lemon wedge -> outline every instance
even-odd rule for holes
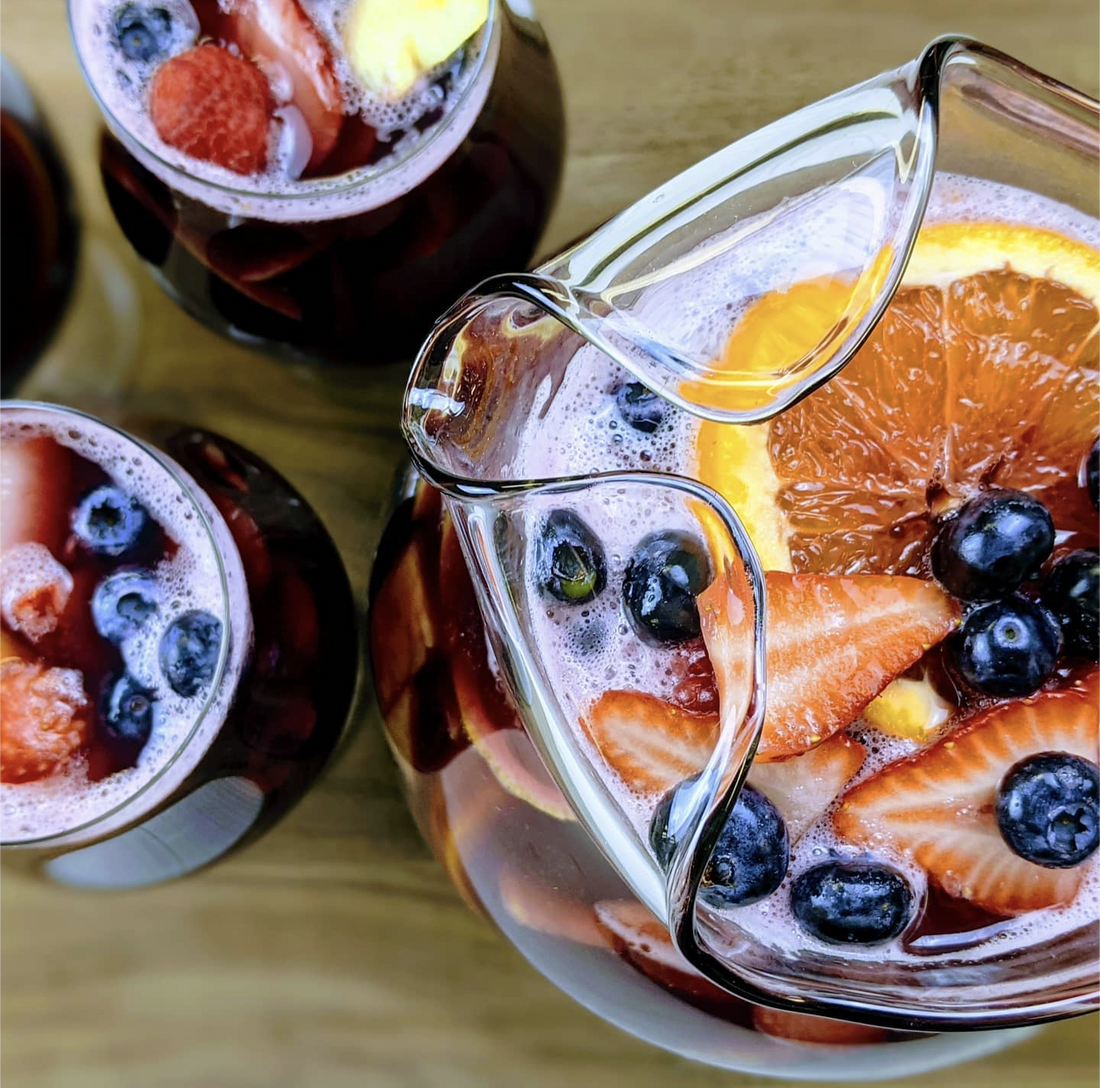
[[[487,21],[490,0],[359,0],[352,6],[344,30],[346,55],[354,70],[368,90],[393,101],[406,95],[423,75],[447,59]]]
[[[863,719],[877,728],[900,738],[921,741],[927,739],[934,731],[947,722],[954,708],[938,694],[927,679],[900,678],[894,681],[867,706],[862,715]]]

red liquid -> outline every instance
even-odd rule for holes
[[[0,389],[9,394],[42,351],[59,323],[71,291],[78,249],[78,229],[68,177],[40,116],[19,116],[8,101],[0,112],[0,232],[4,239],[0,277],[0,307],[4,316],[0,326]]]
[[[138,428],[192,476],[225,518],[238,548],[245,571],[253,623],[253,648],[223,725],[185,782],[143,813],[138,802],[131,825],[97,844],[72,851],[46,846],[5,851],[5,862],[16,860],[42,865],[54,878],[79,884],[116,887],[154,882],[187,873],[250,841],[272,826],[310,787],[342,735],[357,672],[356,629],[351,594],[339,555],[319,520],[298,493],[268,465],[234,443],[209,432],[150,423]],[[81,555],[69,546],[56,553],[72,571],[76,587],[58,630],[33,647],[51,665],[81,668],[90,703],[94,703],[100,683],[121,665],[119,650],[98,635],[91,620],[90,596],[104,572],[119,563]],[[137,751],[119,749],[99,728],[86,751],[91,779],[135,763]],[[72,453],[73,475],[60,508],[63,521],[72,502],[105,477],[99,468]],[[173,543],[159,526],[138,561],[148,567],[172,551]]]
[[[502,8],[500,54],[487,101],[464,141],[442,166],[402,197],[366,212],[317,222],[280,223],[229,216],[175,191],[137,162],[112,135],[104,134],[101,145],[101,168],[108,200],[127,239],[189,312],[217,331],[250,338],[318,359],[368,365],[392,361],[415,350],[434,320],[462,291],[502,268],[527,266],[545,222],[560,178],[564,136],[560,90],[549,50],[533,25],[516,19],[505,4]],[[337,151],[345,168],[382,159],[388,146],[364,136],[373,131],[353,117],[345,121]]]
[[[380,544],[372,585],[371,657],[388,737],[401,767],[414,818],[465,900],[492,920],[540,970],[563,989],[648,1039],[690,1047],[693,1034],[714,1031],[713,1021],[698,1020],[698,1010],[742,1028],[755,1026],[753,1007],[703,978],[677,954],[655,918],[636,942],[619,922],[635,925],[648,915],[576,821],[565,818],[567,807],[523,730],[512,704],[496,684],[485,653],[484,631],[469,575],[437,494],[421,482],[414,495],[397,509]],[[913,1039],[914,1035],[834,1023],[832,1043],[853,1044]],[[686,654],[685,669],[692,700],[706,684],[695,655]],[[796,1017],[768,1032],[801,1039],[807,1020]],[[933,905],[922,924],[922,933],[950,916],[932,918]]]

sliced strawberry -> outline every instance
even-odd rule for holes
[[[159,66],[149,87],[149,114],[161,139],[194,158],[214,163],[238,174],[250,175],[262,172],[266,168],[274,105],[267,79],[255,65],[219,46],[207,43],[172,57]]]
[[[676,949],[666,928],[641,903],[631,900],[608,900],[596,904],[595,913],[598,924],[613,949],[637,969],[658,984],[696,1003],[726,1012],[731,1009],[747,1009],[746,1003],[722,989],[698,972]]]
[[[25,542],[9,547],[0,557],[0,614],[12,630],[35,642],[56,629],[69,600],[74,584],[72,575],[41,543]]]
[[[30,541],[40,543],[56,554],[60,552],[69,529],[68,523],[69,513],[65,496],[69,489],[72,460],[70,452],[49,438],[5,438],[0,463],[0,551],[5,551],[13,544]]]
[[[606,943],[591,906],[571,898],[507,865],[502,868],[499,878],[499,891],[502,903],[510,916],[523,925],[546,935],[593,947],[604,947]]]
[[[862,744],[845,735],[839,733],[808,752],[781,762],[754,763],[748,777],[748,783],[765,794],[779,809],[785,820],[791,840],[795,841],[817,821],[862,766],[866,753]]]
[[[10,659],[0,662],[0,699],[4,712],[0,721],[0,781],[11,783],[37,780],[57,773],[88,740],[90,728],[85,710],[87,703],[80,672]]]
[[[329,49],[315,26],[297,0],[233,0],[220,33],[228,41],[236,43],[244,54],[270,73],[276,86],[280,75],[291,82],[291,104],[300,111],[309,129],[313,147],[306,169],[307,174],[316,171],[336,145],[345,117],[344,98]]]
[[[866,1045],[885,1041],[889,1034],[885,1029],[799,1013],[782,1011],[753,1005],[752,1014],[753,1027],[765,1034],[804,1043],[842,1045]]]
[[[1087,686],[991,706],[936,745],[913,757],[892,764],[848,793],[833,821],[841,838],[871,848],[885,844],[912,856],[947,893],[998,914],[1009,915],[1066,903],[1073,898],[1084,876],[1084,867],[1051,870],[1029,862],[1009,850],[1000,833],[994,813],[998,789],[1006,772],[1021,759],[1045,752],[1065,752],[1096,762],[1100,732],[1095,686]]]
[[[912,577],[867,575],[833,576],[767,572],[767,709],[757,759],[777,760],[806,751],[854,721],[872,699],[958,625],[958,606],[937,584]],[[699,597],[701,626],[715,668],[724,714],[727,702],[743,702],[743,639],[730,644],[730,597],[718,579]],[[744,621],[739,611],[732,626],[739,631]]]
[[[712,751],[718,735],[718,716],[692,714],[650,695],[614,689],[605,693],[590,709],[581,722],[582,728],[608,766],[634,790],[643,793],[664,793],[703,768]]]

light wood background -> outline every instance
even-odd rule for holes
[[[462,905],[416,835],[369,701],[363,701],[356,734],[319,786],[285,822],[256,846],[199,877],[140,894],[82,896],[5,874],[0,895],[3,1088],[131,1086],[307,1086],[659,1088],[769,1083],[696,1066],[619,1033],[561,995]],[[1098,92],[1098,12],[1094,0],[537,0],[563,76],[569,129],[569,156],[561,198],[544,243],[549,252],[705,154],[790,110],[912,57],[928,39],[947,30],[967,31],[1092,94]],[[318,508],[342,548],[361,599],[401,447],[393,427],[403,374],[393,367],[352,393],[333,394],[318,383],[225,343],[198,326],[162,296],[123,243],[99,189],[93,150],[98,118],[70,52],[63,0],[3,0],[0,43],[41,97],[74,171],[91,241],[78,303],[34,380],[33,392],[90,405],[121,392],[224,431],[277,463]],[[956,1088],[1091,1088],[1097,1084],[1097,1019],[1062,1024],[1009,1052],[935,1076]]]

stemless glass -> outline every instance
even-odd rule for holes
[[[1005,271],[1003,254],[973,270],[1052,279],[1082,293],[1083,333],[1070,346],[1060,386],[1038,385],[1007,409],[989,407],[1006,446],[1040,441],[1039,415],[1082,458],[1095,437],[1098,103],[977,42],[944,37],[908,65],[803,110],[718,153],[633,206],[561,257],[531,274],[489,280],[449,311],[422,350],[406,394],[404,428],[421,482],[396,517],[376,569],[371,650],[379,699],[417,819],[462,892],[487,912],[540,970],[604,1017],[667,1048],[733,1068],[834,1079],[883,1076],[880,1042],[890,1042],[889,1075],[937,1067],[1005,1045],[1028,1026],[1097,1007],[1097,930],[1090,913],[1046,937],[1013,930],[1011,920],[913,944],[914,955],[770,939],[699,896],[711,854],[753,762],[766,714],[766,568],[775,570],[776,549],[741,524],[765,475],[737,480],[732,505],[713,488],[676,471],[653,471],[651,451],[551,449],[559,435],[544,430],[534,472],[524,428],[553,414],[572,375],[598,357],[618,390],[637,378],[678,427],[706,425],[732,443],[774,433],[815,397],[844,396],[843,376],[905,289],[955,281],[936,264],[939,223],[1036,217],[1083,232],[1074,269],[1044,251]],[[586,720],[601,678],[584,675],[548,627],[560,606],[532,593],[541,537],[552,515],[575,530],[578,518],[609,544],[600,569],[585,568],[584,595],[622,587],[632,543],[652,527],[687,531],[706,543],[709,585],[699,611],[722,611],[720,632],[702,616],[707,652],[682,654],[668,665],[685,708],[699,710],[701,659],[714,654],[721,708],[703,739],[658,752],[643,728],[626,733],[615,769],[659,760],[676,768],[682,783],[655,809],[607,788],[608,743]],[[889,541],[884,573],[929,573],[925,552],[935,518],[988,485],[1031,487],[1010,449],[976,466],[974,482],[938,476]],[[596,638],[644,675],[651,651],[623,617],[592,607],[570,637]],[[898,378],[919,397],[975,397],[960,381],[956,356],[915,356]],[[1061,493],[1062,547],[1096,546],[1096,519],[1075,477]],[[738,353],[722,351],[760,303],[790,306],[780,336],[741,336]],[[789,558],[798,570],[846,574],[792,531]],[[796,1012],[848,1021],[843,1031],[791,1026]],[[769,1034],[847,1045],[820,1052],[770,1038]],[[1035,209],[1010,205],[1007,184],[1028,194]],[[832,457],[858,441],[837,425]],[[926,386],[933,366],[942,366],[948,389]],[[725,285],[721,298],[692,288],[709,279]],[[824,495],[828,472],[807,493]]]
[[[191,873],[254,840],[282,817],[311,787],[344,733],[358,673],[357,635],[351,592],[337,548],[308,504],[273,468],[239,445],[212,432],[151,418],[126,420],[141,439],[74,409],[39,402],[3,401],[5,478],[4,597],[5,776],[0,789],[0,841],[3,864],[80,888],[115,889],[154,884]],[[185,546],[159,519],[167,543],[136,558],[87,556],[67,540],[70,502],[105,481],[102,467],[91,467],[89,451],[100,451],[116,485],[132,477],[163,498],[179,525],[194,526],[188,560],[197,586],[169,574],[148,623],[162,647],[164,625],[199,595],[222,634],[207,684],[181,712],[162,663],[157,669],[133,638],[116,647],[102,629],[94,601],[109,576],[161,578]],[[20,760],[20,669],[67,669],[81,687],[88,732],[76,761],[30,781],[8,771],[9,760]],[[30,539],[68,567],[71,592],[52,641],[22,643],[9,614],[8,556]],[[154,722],[138,754],[124,748],[104,724],[111,689],[120,675],[133,679]],[[59,437],[86,460],[68,472],[23,451],[46,435]],[[21,531],[24,504],[65,530],[49,542]],[[54,467],[40,480],[32,473]]]
[[[107,61],[88,54],[107,51],[105,28],[85,28],[83,0],[68,0],[77,54],[107,125],[100,143],[100,165],[107,196],[121,230],[167,292],[192,314],[219,333],[291,358],[366,366],[390,362],[413,353],[436,315],[460,292],[503,267],[522,267],[530,260],[554,199],[562,167],[564,134],[560,86],[546,39],[529,6],[493,0],[467,83],[446,115],[409,151],[395,152],[336,176],[300,181],[288,193],[268,193],[243,180],[237,186],[212,180],[151,148],[112,110],[107,89],[92,74]]]

